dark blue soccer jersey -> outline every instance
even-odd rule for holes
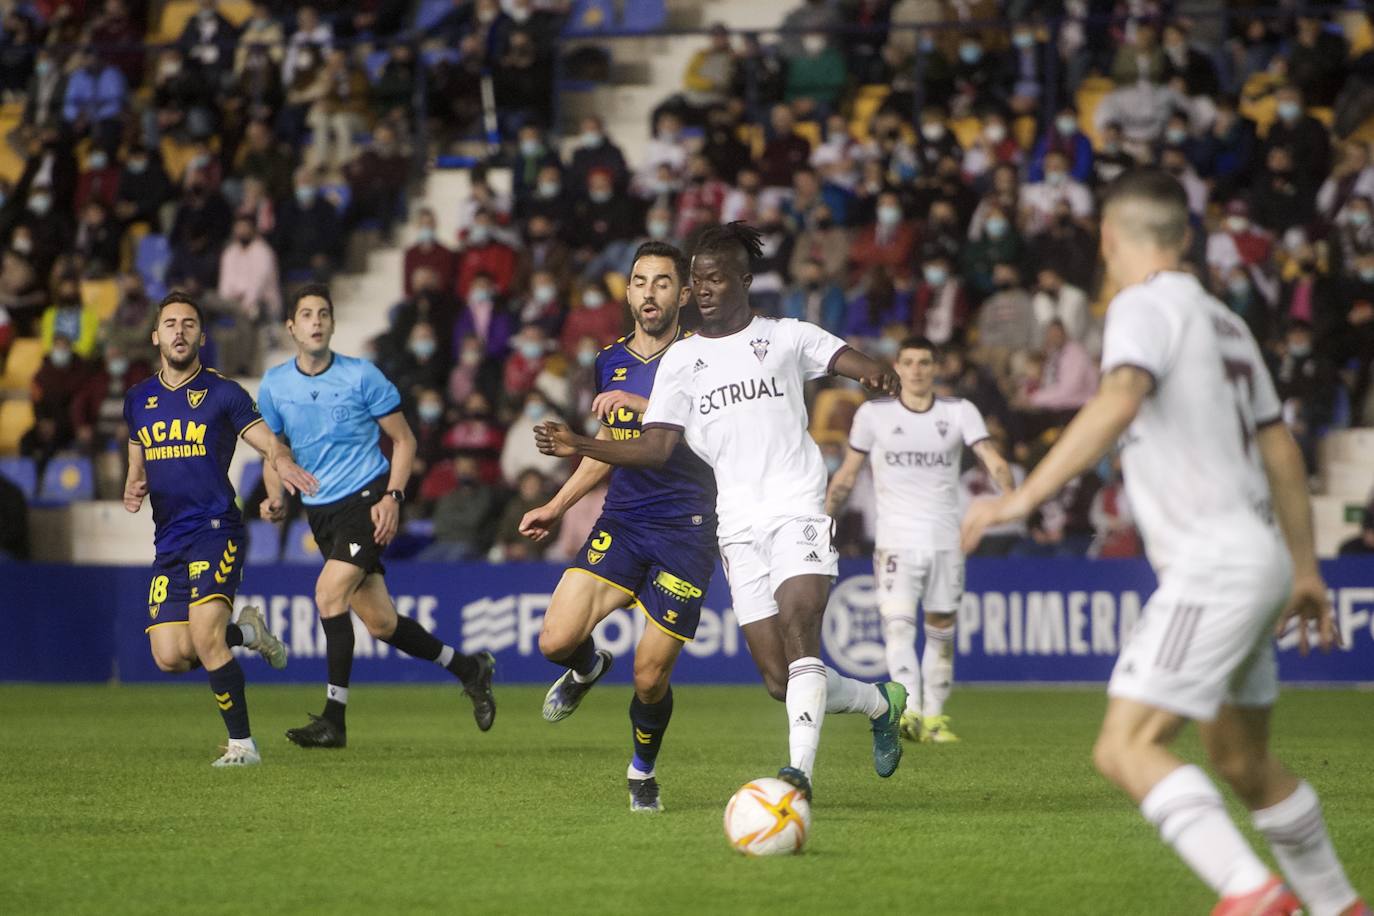
[[[716,489],[713,471],[683,443],[678,444],[666,465],[660,469],[615,468],[612,472],[603,512],[621,517],[660,523],[690,523],[693,517],[714,518]],[[598,353],[595,365],[596,391],[624,390],[649,399],[663,351],[647,359],[633,352],[624,337]],[[639,437],[642,415],[622,408],[611,419],[602,421],[615,440]]]
[[[227,474],[240,435],[262,419],[251,397],[239,384],[203,367],[195,375],[175,388],[167,386],[158,374],[132,387],[126,396],[124,414],[132,443],[142,445],[155,527],[155,541],[158,554],[173,553],[186,548],[206,530],[242,527],[242,516],[235,504],[235,493]]]

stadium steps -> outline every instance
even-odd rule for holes
[[[1313,498],[1315,532],[1318,552],[1322,556],[1333,555],[1341,542],[1358,533],[1361,512],[1374,496],[1374,428],[1355,428],[1329,431],[1320,444],[1319,453],[1323,494]]]

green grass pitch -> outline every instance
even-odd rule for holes
[[[658,817],[630,815],[623,782],[628,745],[627,688],[599,687],[571,720],[549,726],[539,716],[543,688],[503,687],[494,731],[479,735],[456,688],[356,685],[347,751],[299,751],[281,735],[318,707],[322,688],[252,688],[248,698],[264,766],[224,772],[208,766],[224,733],[204,680],[143,687],[0,686],[0,909],[8,913],[662,913],[1201,914],[1210,910],[1210,895],[1154,836],[1134,808],[1092,772],[1088,751],[1105,702],[1101,690],[963,690],[950,703],[960,746],[911,746],[896,776],[881,781],[872,773],[868,725],[854,716],[827,718],[818,765],[813,833],[803,856],[749,861],[727,848],[720,819],[727,797],[749,778],[773,774],[785,757],[785,713],[757,687],[681,687],[659,768],[667,811]],[[1374,895],[1374,693],[1287,691],[1276,714],[1277,752],[1321,792],[1334,840],[1358,889]],[[1198,744],[1190,732],[1180,750],[1197,760]]]

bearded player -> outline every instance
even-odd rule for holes
[[[736,616],[771,695],[785,700],[789,721],[789,763],[778,774],[809,798],[822,718],[827,712],[864,712],[872,721],[875,768],[881,777],[894,773],[903,752],[897,730],[906,692],[899,684],[870,685],[846,678],[827,668],[820,659],[821,624],[831,584],[838,571],[838,557],[831,544],[832,521],[824,512],[826,470],[819,449],[808,433],[803,385],[809,380],[836,373],[890,393],[898,383],[890,369],[846,346],[842,341],[808,322],[753,317],[749,306],[750,260],[761,256],[759,233],[739,222],[704,231],[691,263],[692,289],[703,319],[698,334],[675,343],[663,358],[638,438],[608,441],[574,434],[560,423],[536,426],[536,439],[545,454],[586,456],[622,467],[660,468],[683,441],[714,470],[717,486],[718,541]]]
[[[1104,335],[1101,385],[1020,488],[996,500],[973,504],[964,520],[963,544],[970,551],[989,526],[1022,518],[1120,442],[1126,489],[1159,584],[1120,655],[1110,680],[1108,706],[1094,753],[1098,769],[1132,798],[1163,839],[1220,898],[1213,916],[1278,916],[1305,911],[1313,916],[1369,916],[1336,858],[1315,790],[1284,767],[1269,751],[1270,713],[1279,693],[1273,633],[1296,619],[1301,652],[1307,651],[1311,623],[1324,650],[1335,642],[1335,626],[1315,555],[1304,460],[1282,420],[1282,407],[1259,349],[1245,324],[1180,267],[1189,236],[1189,201],[1176,179],[1157,169],[1127,172],[1110,186],[1102,210],[1101,247],[1111,287],[1119,290],[1109,306]],[[1255,827],[1267,840],[1292,889],[1268,871],[1231,820],[1219,792],[1203,770],[1178,758],[1169,747],[1188,721],[1196,722],[1210,761],[1249,810]]]

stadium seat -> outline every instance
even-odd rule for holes
[[[62,505],[73,502],[93,499],[95,495],[94,467],[90,459],[83,456],[59,456],[50,460],[44,471],[38,494],[38,502],[55,505]]]
[[[263,476],[263,465],[261,460],[251,459],[245,462],[240,475],[237,490],[240,499],[247,500],[252,494]]]
[[[614,26],[615,16],[614,4],[609,0],[575,0],[569,12],[564,30],[564,36],[593,35],[607,30]]]
[[[148,298],[157,301],[167,294],[166,274],[170,265],[172,254],[169,241],[166,236],[154,233],[147,235],[140,240],[135,255],[134,266],[143,281]]]
[[[0,143],[0,177],[12,183],[17,182],[23,171],[26,160],[8,143]],[[17,102],[0,105],[0,135],[8,136],[21,124],[24,103]]]
[[[276,524],[262,519],[248,521],[247,527],[248,545],[246,560],[248,565],[276,563],[281,557],[281,533]]]
[[[379,81],[390,58],[390,52],[384,49],[370,52],[364,62],[364,69],[370,83],[375,84]]]
[[[195,14],[199,5],[195,0],[167,0],[157,23],[155,34],[150,37],[150,43],[173,43],[179,38],[186,25]],[[247,0],[219,0],[216,6],[218,12],[233,25],[237,27],[242,26],[252,14],[252,3]]]
[[[971,116],[950,121],[949,128],[962,148],[966,150],[970,148],[978,138],[982,129],[982,123],[978,118]]]
[[[282,558],[282,562],[315,564],[320,562],[321,554],[306,519],[298,519],[290,524],[287,530]]]
[[[667,10],[665,0],[625,0],[620,26],[621,29],[628,32],[647,33],[661,29],[667,22]]]
[[[4,368],[4,373],[0,380],[0,390],[28,395],[32,380],[41,365],[44,355],[42,343],[39,338],[17,338],[11,346]]]
[[[19,442],[27,431],[34,425],[34,411],[31,403],[26,400],[9,399],[0,403],[0,456],[17,454]]]
[[[99,316],[103,320],[111,316],[117,307],[119,299],[119,289],[117,281],[111,277],[107,279],[82,280],[80,286],[81,294],[84,305],[94,310]]]
[[[428,31],[434,26],[448,13],[452,6],[451,0],[421,0],[415,18],[415,30],[419,33],[424,33]]]
[[[163,160],[165,170],[169,178],[178,185],[182,182],[185,171],[191,160],[196,154],[193,144],[179,142],[170,135],[164,135],[159,147]]]
[[[31,458],[21,457],[0,458],[0,477],[4,477],[20,489],[26,501],[33,501],[37,491],[37,471],[35,462]]]

